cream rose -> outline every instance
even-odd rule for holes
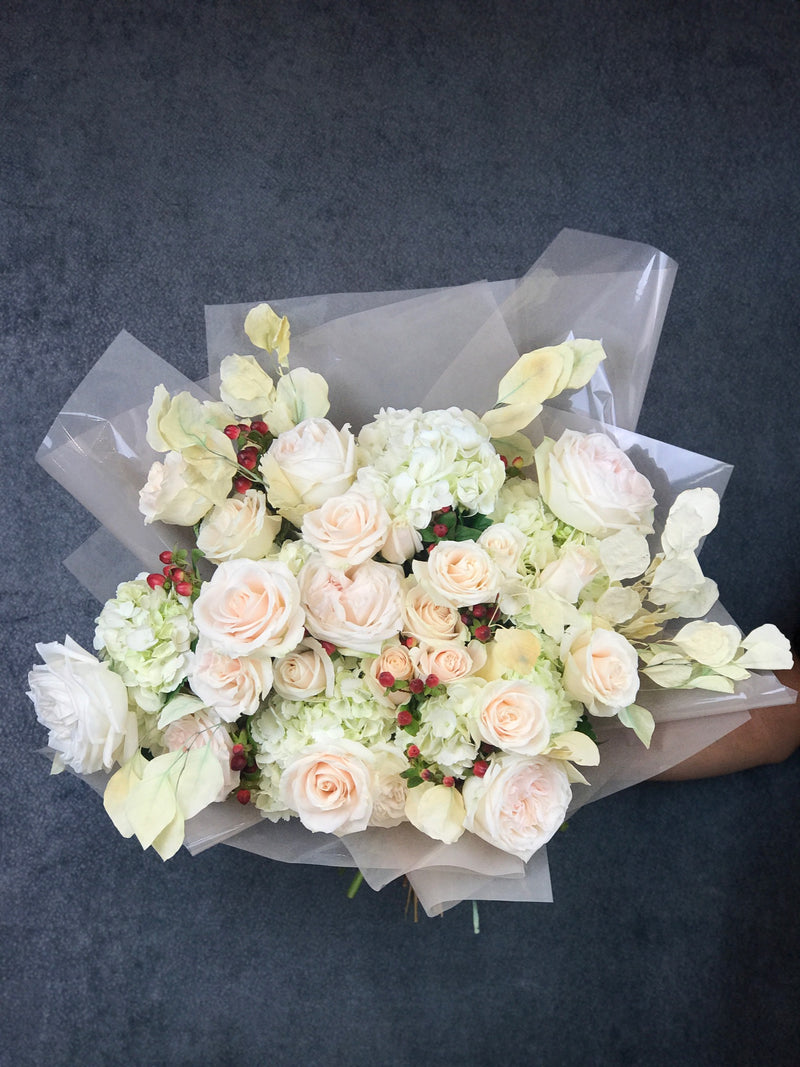
[[[553,836],[563,823],[571,797],[571,789],[566,771],[560,761],[541,756],[532,757],[510,752],[492,756],[484,778],[470,777],[464,782],[463,797],[466,811],[465,828],[491,844],[526,861]]]
[[[359,743],[340,740],[334,743],[319,743],[302,750],[283,772],[280,784],[280,799],[287,808],[296,812],[304,826],[313,832],[325,832],[340,835],[362,831],[369,823],[373,809],[372,757],[368,749]]]
[[[221,768],[223,775],[223,784],[214,802],[222,802],[239,783],[239,773],[232,771],[230,765],[233,743],[227,730],[209,708],[178,719],[169,724],[161,737],[165,746],[170,751],[189,750],[209,745],[214,756]]]
[[[282,696],[290,700],[304,700],[324,692],[328,695],[332,695],[334,684],[334,669],[329,655],[317,640],[307,636],[294,650],[287,655],[275,661],[273,687]]]
[[[550,740],[550,724],[548,715],[551,699],[547,691],[540,686],[525,680],[496,680],[489,683],[480,693],[474,718],[474,726],[482,741],[503,750],[514,751],[524,755],[533,756],[543,752]]]
[[[473,641],[467,646],[460,645],[418,646],[410,649],[410,656],[414,664],[417,677],[424,679],[431,675],[435,675],[441,684],[447,685],[467,677],[480,670],[485,664],[487,656],[485,645],[478,641]]]
[[[272,684],[273,674],[272,662],[266,653],[249,656],[232,656],[217,650],[202,637],[198,642],[188,674],[189,683],[194,693],[226,722],[234,722],[242,715],[252,715],[257,711],[261,698],[269,692]]]
[[[383,505],[370,493],[351,488],[345,494],[327,499],[320,508],[305,514],[302,521],[302,537],[317,550],[327,565],[333,567],[349,567],[362,563],[376,555],[383,545],[390,523],[389,515]]]
[[[300,526],[304,513],[320,507],[328,498],[343,494],[354,481],[356,469],[356,451],[355,440],[346,425],[341,431],[324,418],[310,418],[305,420],[293,429],[280,434],[273,442],[260,464],[260,472],[266,484],[268,499],[274,508],[296,526]]]
[[[506,523],[494,523],[479,536],[477,543],[487,551],[489,555],[505,574],[516,574],[526,541],[525,536],[519,528]]]
[[[655,503],[652,487],[647,479],[638,472],[626,454],[603,434],[587,434],[566,430],[557,442],[547,438],[535,451],[537,475],[541,494],[548,506],[558,518],[580,530],[598,537],[604,537],[622,528],[631,527],[644,533],[652,531],[652,520]]]
[[[408,790],[405,808],[406,817],[414,826],[429,837],[447,844],[455,843],[462,835],[464,831],[465,808],[461,793],[454,787],[424,782]]]
[[[34,705],[37,718],[49,731],[48,744],[57,753],[55,769],[62,769],[65,764],[79,773],[91,773],[102,769],[110,770],[115,762],[123,762],[130,757],[138,746],[138,730],[136,716],[129,710],[127,688],[119,676],[67,636],[64,643],[36,644],[36,650],[45,663],[34,667],[28,676],[29,696]]]
[[[380,684],[378,680],[381,673],[390,673],[396,681],[406,681],[414,677],[414,665],[407,646],[398,643],[386,646],[369,664],[365,677],[371,691],[384,704],[397,707],[409,700],[411,695],[409,690],[392,690]]]
[[[385,743],[371,746],[370,751],[374,760],[373,790],[374,798],[373,809],[369,825],[386,828],[392,827],[406,821],[405,807],[409,789],[401,775],[408,767],[407,758]]]
[[[203,584],[194,608],[195,621],[200,635],[220,651],[234,657],[251,655],[261,650],[274,657],[282,656],[293,649],[302,638],[305,624],[298,583],[285,564],[275,561],[254,561],[241,559],[224,562],[218,567],[211,580]]]
[[[439,541],[430,553],[427,561],[415,561],[412,565],[414,574],[420,584],[427,588],[434,599],[442,599],[458,607],[493,601],[499,592],[502,578],[500,571],[484,548],[472,541]]]
[[[321,559],[312,557],[301,570],[298,576],[302,604],[305,609],[308,629],[316,637],[343,648],[359,652],[378,653],[383,642],[397,635],[401,626],[401,571],[397,566],[370,560],[345,572],[328,568]]]
[[[236,495],[215,506],[202,521],[196,545],[208,558],[217,563],[236,558],[262,559],[268,555],[281,528],[281,517],[268,513],[266,498],[262,491],[250,489],[243,495]]]
[[[422,539],[417,529],[408,523],[399,520],[391,523],[380,551],[383,557],[387,562],[400,564],[414,557],[422,548]]]
[[[584,629],[573,635],[567,635],[562,645],[563,681],[567,694],[583,703],[591,714],[599,716],[611,716],[634,702],[639,689],[638,658],[636,651],[622,635],[614,631],[599,628],[594,630]]]
[[[467,627],[462,623],[460,613],[452,604],[438,602],[432,598],[428,592],[413,579],[409,579],[405,586],[402,605],[403,623],[403,632],[423,642],[439,645],[443,643],[463,643],[468,633]]]
[[[191,473],[182,454],[175,452],[167,452],[163,463],[157,461],[151,465],[146,483],[139,492],[139,509],[147,524],[158,521],[185,526],[192,526],[201,520],[213,506],[215,500],[223,499],[230,489],[232,468],[223,470],[221,481],[207,492],[199,490],[192,482]]]

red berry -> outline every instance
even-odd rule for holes
[[[433,526],[433,532],[436,537],[441,539],[446,537],[449,532],[448,527],[442,523],[438,523]]]
[[[455,779],[451,776],[448,775],[443,777],[442,784],[447,787],[453,787],[455,783]]]
[[[166,579],[163,574],[153,573],[148,575],[147,579],[147,584],[153,589],[164,586]]]
[[[489,765],[487,761],[478,759],[473,764],[473,773],[476,777],[480,778],[484,777],[488,769]]]
[[[429,674],[425,680],[425,687],[430,689],[434,689],[440,684],[438,676],[434,674]]]
[[[378,676],[378,681],[381,686],[385,688],[389,688],[395,683],[395,677],[390,671],[381,671]]]
[[[407,648],[411,648],[415,647],[418,643],[417,639],[412,636],[406,636],[402,642]]]
[[[428,768],[424,768],[420,773],[420,777],[424,780],[428,781],[431,777],[431,772]]]
[[[244,752],[244,745],[240,743],[233,744],[232,751],[233,753],[238,754]]]
[[[258,463],[258,450],[251,446],[249,446],[237,452],[237,462],[242,466],[248,470],[255,470]]]
[[[448,513],[452,510],[451,506],[445,506],[440,509],[440,513],[443,514]]]
[[[243,753],[239,753],[235,754],[232,754],[230,758],[230,766],[232,771],[242,771],[247,765],[248,761],[246,755]]]
[[[247,805],[250,801],[251,797],[251,791],[245,788],[237,790],[236,798],[239,803],[243,805]]]
[[[420,754],[420,750],[418,746],[414,744],[410,744],[407,748],[406,753],[408,759],[412,760],[417,758]]]
[[[336,647],[332,642],[322,640],[320,643],[324,651],[330,656],[336,651]]]
[[[224,434],[232,440],[236,440],[240,435],[240,429],[238,425],[233,424],[229,424],[223,429]]]
[[[237,475],[233,480],[233,487],[235,492],[243,494],[252,487],[252,481],[243,475]]]
[[[238,423],[238,427],[241,433],[246,435],[250,429],[250,425],[246,423]]]
[[[183,580],[186,576],[184,570],[174,565],[169,568],[169,576],[173,582],[178,582]]]
[[[499,457],[501,460],[504,466],[506,467],[508,466],[508,462],[507,457],[501,454]]]
[[[485,643],[491,640],[492,636],[491,628],[487,625],[481,625],[475,629],[475,638],[481,642]]]
[[[409,690],[416,695],[422,693],[425,687],[425,683],[419,678],[414,678],[409,681]]]
[[[460,614],[460,619],[463,625],[468,626],[473,622],[471,615],[466,612]]]
[[[186,597],[191,596],[193,591],[192,583],[188,581],[183,580],[177,582],[175,585],[175,589],[178,595]]]
[[[412,715],[407,709],[401,709],[397,714],[397,722],[402,728],[408,725],[414,720]]]
[[[487,609],[486,605],[482,604],[477,604],[472,608],[472,613],[475,618],[482,618],[486,617],[487,613]]]
[[[262,420],[254,420],[251,424],[251,430],[259,434],[264,435],[269,434],[269,428],[266,422]]]
[[[173,553],[169,550],[163,550],[159,555],[159,560],[164,564],[168,564],[172,563],[173,557]]]

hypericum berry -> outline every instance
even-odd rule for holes
[[[176,582],[175,589],[178,595],[186,597],[191,596],[193,591],[193,587],[191,582],[184,580]]]
[[[492,636],[491,628],[487,625],[481,625],[475,629],[475,638],[481,642],[485,643],[491,640]]]
[[[239,754],[244,752],[244,745],[240,743],[235,743],[232,748],[232,752],[235,754]]]
[[[230,767],[234,772],[243,770],[247,765],[248,761],[246,755],[243,753],[235,753],[230,756]]]
[[[425,768],[420,771],[420,777],[424,780],[429,780],[432,776],[431,771],[427,768]]]
[[[472,609],[472,613],[474,617],[480,619],[486,617],[487,613],[487,609],[486,605],[482,604],[476,604]]]
[[[441,514],[445,514],[450,512],[452,510],[451,506],[445,506],[439,509]]]
[[[412,713],[405,709],[401,709],[397,714],[397,722],[402,727],[409,725],[413,720]]]
[[[470,614],[464,612],[460,614],[460,619],[463,625],[469,626],[473,620]]]
[[[168,564],[172,563],[173,559],[173,555],[172,551],[168,550],[163,550],[159,555],[159,559],[162,564]]]
[[[409,760],[413,760],[420,756],[420,750],[418,746],[414,744],[410,744],[406,750],[406,754]]]
[[[236,475],[233,480],[233,487],[235,492],[243,494],[252,487],[252,480],[243,475]]]
[[[243,788],[237,791],[236,798],[239,803],[243,805],[247,805],[250,801],[251,797],[251,793],[249,789]]]
[[[438,538],[444,538],[448,535],[449,531],[447,525],[440,523],[436,523],[433,527],[433,531],[434,535]]]
[[[181,582],[186,576],[184,570],[174,565],[169,568],[169,576],[173,582]]]
[[[453,787],[455,783],[455,779],[451,776],[447,775],[443,777],[442,784],[447,787]]]
[[[241,434],[245,434],[249,433],[250,429],[250,425],[246,423],[239,423],[238,426]]]
[[[330,656],[336,651],[336,646],[332,643],[321,639],[320,643],[324,651]]]
[[[413,694],[418,695],[424,691],[425,684],[420,678],[414,678],[409,681],[408,688]]]
[[[425,680],[425,687],[430,689],[434,689],[440,684],[438,676],[434,674],[429,674]]]
[[[388,671],[381,671],[378,676],[378,681],[381,686],[385,688],[389,688],[394,685],[395,679],[394,675]]]
[[[489,765],[487,761],[479,759],[474,762],[472,767],[473,773],[476,777],[480,778],[484,777],[489,767]]]
[[[412,636],[406,636],[401,642],[409,649],[414,647],[418,644],[418,640]]]
[[[229,424],[223,429],[224,434],[231,440],[236,440],[240,435],[241,431],[239,426],[235,424]]]
[[[152,573],[147,576],[146,582],[153,589],[158,587],[162,587],[165,585],[166,579],[163,574],[156,573]]]
[[[508,462],[507,457],[501,454],[499,457],[505,467],[509,466],[508,465]]]
[[[521,468],[524,462],[521,456],[516,456],[512,461],[512,466],[516,468]]]
[[[248,470],[255,470],[258,463],[258,451],[254,446],[249,446],[237,452],[237,462],[243,467]]]
[[[262,420],[254,420],[251,424],[251,431],[255,432],[262,435],[265,435],[269,433],[269,428],[267,423]]]

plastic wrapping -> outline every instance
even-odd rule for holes
[[[583,430],[604,427],[652,482],[658,502],[656,528],[679,491],[706,484],[723,494],[731,466],[633,433],[677,267],[667,256],[650,247],[565,229],[521,280],[467,285],[428,291],[334,295],[270,301],[275,310],[291,318],[292,364],[321,372],[330,385],[331,421],[357,429],[382,407],[467,407],[481,414],[495,402],[497,381],[522,351],[580,336],[602,339],[608,358],[589,385],[547,406],[534,432],[556,437],[566,425]],[[115,582],[129,579],[141,564],[150,569],[160,550],[185,540],[189,531],[156,523],[146,527],[138,510],[138,493],[156,456],[145,442],[146,412],[155,386],[162,382],[171,393],[185,389],[204,400],[209,395],[126,333],[122,332],[72,396],[36,455],[44,467],[103,524],[103,529],[72,554],[66,565],[100,601],[113,595]],[[308,832],[297,820],[273,824],[231,800],[210,806],[186,824],[186,845],[193,854],[222,842],[281,861],[359,867],[373,889],[405,874],[428,914],[438,913],[463,899],[552,900],[545,849],[526,864],[466,833],[456,845],[446,846],[405,825],[389,830],[371,829],[342,839]],[[653,712],[657,726],[649,752],[617,719],[596,721],[602,756],[600,767],[585,769],[589,786],[574,786],[571,810],[662,772],[716,740],[748,719],[748,708],[790,702],[791,694],[767,672],[750,677],[734,695],[644,689],[638,699]],[[206,307],[209,368],[213,380],[225,355],[255,353],[241,326],[250,304]],[[715,617],[730,621],[720,607]],[[105,776],[92,776],[97,789]]]

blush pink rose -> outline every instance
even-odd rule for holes
[[[500,571],[485,549],[473,541],[439,541],[430,553],[427,561],[413,561],[413,571],[420,584],[427,587],[435,599],[442,599],[458,607],[493,601],[499,592],[502,579]]]
[[[330,569],[319,557],[312,557],[301,569],[298,578],[308,629],[318,639],[330,641],[336,646],[360,652],[378,653],[384,641],[397,636],[401,625],[401,571],[397,566],[370,560],[347,571]]]
[[[550,739],[550,725],[548,717],[550,698],[543,688],[525,680],[497,680],[491,682],[481,691],[476,716],[476,728],[483,741],[502,750],[513,751],[529,756],[537,755],[545,749]]]
[[[333,567],[350,567],[366,561],[378,553],[384,542],[390,523],[389,515],[384,507],[372,494],[356,489],[350,489],[344,494],[329,498],[316,510],[306,513],[302,523],[302,535],[305,541],[318,550],[326,564]]]
[[[564,686],[571,697],[582,702],[591,714],[599,716],[611,716],[635,702],[639,687],[638,657],[635,649],[622,635],[614,631],[599,628],[592,630],[584,630],[565,640],[562,652]]]
[[[283,772],[280,784],[280,799],[288,809],[296,812],[304,826],[313,832],[333,833],[339,835],[357,832],[365,829],[369,823],[373,809],[372,758],[368,748],[356,742],[341,740],[330,743],[319,743],[302,750]]]

